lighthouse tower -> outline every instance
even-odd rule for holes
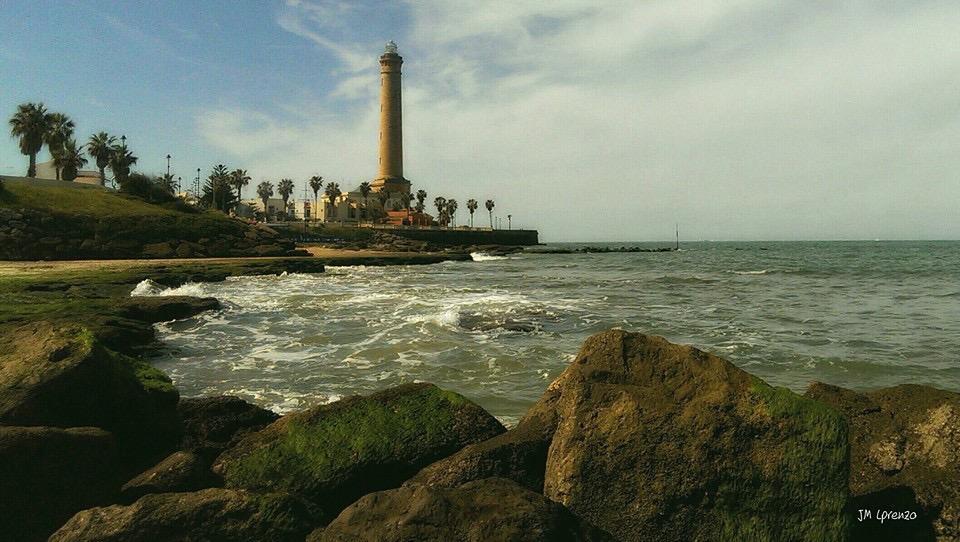
[[[410,191],[410,183],[403,176],[402,113],[401,98],[401,73],[402,57],[398,54],[396,42],[388,41],[379,60],[381,76],[379,146],[379,160],[377,177],[370,183],[374,191],[384,191],[400,193]]]

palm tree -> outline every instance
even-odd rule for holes
[[[113,173],[116,181],[121,184],[126,181],[130,173],[130,167],[137,163],[138,159],[127,147],[124,143],[120,145],[113,145],[109,162],[109,166]]]
[[[331,182],[326,185],[325,194],[329,202],[331,209],[331,214],[335,213],[335,205],[336,201],[342,193],[339,187],[339,183]]]
[[[248,185],[251,180],[251,178],[244,169],[237,168],[229,174],[229,184],[237,190],[237,199],[238,201],[242,199],[242,188]]]
[[[390,193],[381,186],[381,190],[377,193],[377,197],[380,204],[383,215],[385,218],[387,215],[387,209],[386,205],[390,198]]]
[[[443,213],[446,208],[446,200],[443,196],[439,196],[434,199],[434,204],[437,210],[438,217]]]
[[[458,203],[455,199],[451,199],[447,201],[446,208],[448,215],[452,222],[455,227],[456,225],[455,214],[458,207]]]
[[[416,209],[418,213],[423,213],[425,209],[425,201],[427,197],[427,191],[421,189],[416,192],[417,205]]]
[[[365,181],[360,184],[359,190],[364,201],[364,214],[368,214],[368,198],[371,191],[371,183]]]
[[[493,210],[495,206],[495,202],[492,200],[488,199],[485,203],[485,207],[489,214],[490,218],[490,226],[492,230],[493,228],[492,215],[492,210]]]
[[[469,212],[470,216],[470,227],[473,228],[473,216],[478,207],[478,201],[472,198],[467,201],[467,208]]]
[[[54,163],[57,181],[61,179],[61,171],[60,158],[64,152],[64,147],[67,140],[72,138],[75,126],[73,121],[67,115],[57,112],[48,115],[47,130],[44,136],[44,140],[47,145]]]
[[[283,211],[286,216],[288,205],[288,201],[295,188],[292,180],[288,178],[284,178],[279,181],[278,186],[278,192],[282,199],[283,203]]]
[[[269,221],[269,215],[268,200],[273,196],[274,192],[272,184],[268,181],[262,181],[257,187],[257,193],[263,205],[265,221]]]
[[[410,214],[411,208],[411,203],[414,197],[410,192],[401,192],[400,199],[402,204],[407,213],[408,219]]]
[[[71,138],[64,142],[63,151],[57,159],[55,159],[55,163],[59,161],[59,167],[61,167],[63,180],[72,181],[76,179],[79,169],[83,167],[88,161],[83,155],[82,147],[78,148],[75,140]]]
[[[156,184],[165,191],[171,194],[176,194],[176,184],[174,174],[166,173],[161,176],[157,177]]]
[[[101,185],[105,186],[106,177],[105,176],[105,170],[108,166],[113,152],[113,148],[117,139],[102,131],[91,136],[87,144],[89,154],[96,160],[96,164],[100,172]]]
[[[48,130],[49,117],[43,103],[25,103],[18,105],[16,114],[10,118],[9,123],[11,130],[11,137],[19,137],[19,147],[22,154],[29,156],[29,164],[26,177],[36,177],[36,155],[42,148],[44,141],[44,137]]]
[[[308,183],[314,194],[314,208],[313,213],[315,219],[317,213],[316,209],[318,200],[318,192],[322,189],[323,185],[323,177],[316,175],[311,177],[308,181]]]

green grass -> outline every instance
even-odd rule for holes
[[[0,192],[0,207],[37,209],[59,214],[77,214],[104,217],[159,215],[171,216],[182,213],[147,203],[142,200],[95,187],[72,185],[66,182],[64,186],[56,186],[54,181],[35,181],[12,178],[3,178],[3,188]]]

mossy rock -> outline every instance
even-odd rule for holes
[[[307,542],[408,542],[446,542],[451,541],[474,542],[522,541],[527,542],[615,542],[613,537],[574,515],[563,506],[510,480],[499,478],[486,478],[451,488],[412,485],[367,495],[348,507],[326,528],[312,532]]]
[[[845,538],[852,518],[846,514],[848,462],[847,428],[841,416],[831,408],[768,385],[722,359],[692,347],[672,344],[662,338],[614,330],[589,337],[575,361],[550,387],[534,410],[554,409],[557,423],[546,460],[544,494],[623,540],[833,541]]]
[[[76,512],[83,509],[112,502],[120,483],[122,475],[118,468],[117,451],[113,435],[99,428],[89,427],[63,428],[0,426],[0,539],[14,541],[43,541]]]
[[[398,486],[421,468],[466,446],[501,433],[504,429],[498,421],[482,409],[459,395],[428,384],[407,384],[364,397],[357,396],[283,417],[261,431],[247,436],[217,459],[214,470],[223,476],[227,487],[289,492],[313,504],[318,518],[328,520],[348,504],[367,493]]]
[[[50,542],[120,542],[266,540],[282,542],[302,541],[311,528],[309,516],[301,504],[288,496],[276,494],[257,494],[244,491],[221,489],[207,489],[190,493],[166,493],[145,495],[130,506],[117,505],[80,511],[49,538]]]
[[[105,429],[115,434],[122,457],[130,461],[128,468],[137,469],[166,454],[179,441],[180,424],[176,409],[179,395],[168,377],[144,361],[107,349],[86,327],[38,322],[21,327],[13,332],[12,350],[0,355],[0,423],[15,425],[38,425],[58,427],[93,426]]]

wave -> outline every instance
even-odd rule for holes
[[[473,261],[477,262],[484,261],[505,260],[510,258],[505,256],[501,256],[493,255],[487,253],[481,252],[471,252],[470,255]]]
[[[207,295],[202,284],[194,283],[187,283],[177,287],[165,287],[149,279],[145,279],[136,285],[130,294],[131,297],[168,296],[185,296],[204,297]]]
[[[653,282],[667,284],[712,284],[718,281],[715,279],[706,278],[695,276],[686,276],[664,275],[652,280]]]
[[[727,272],[739,275],[765,275],[771,272],[771,271],[767,269],[761,270],[754,270],[740,271],[732,270]]]

